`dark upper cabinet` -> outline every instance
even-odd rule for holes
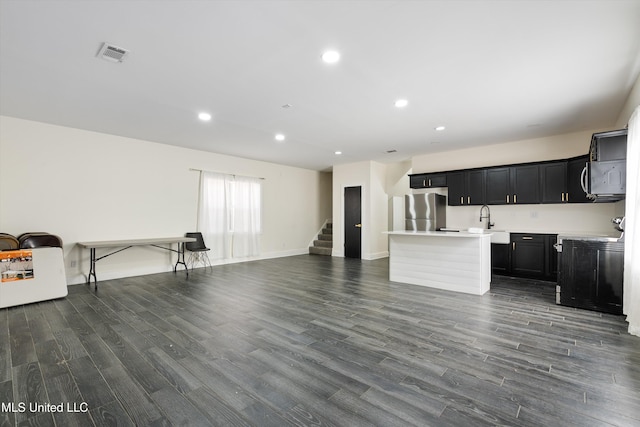
[[[567,162],[567,198],[569,203],[590,203],[594,202],[586,197],[586,193],[582,187],[581,181],[582,179],[582,173],[588,160],[588,156],[587,155],[569,159]]]
[[[587,155],[566,160],[562,160],[473,169],[410,175],[410,187],[416,189],[423,188],[448,187],[448,206],[477,205],[532,204],[545,203],[579,203],[590,202],[582,188],[581,182],[582,172],[587,162]]]
[[[531,204],[540,203],[539,166],[537,163],[532,165],[515,166],[510,168],[511,190],[511,195],[510,204]]]
[[[508,204],[508,196],[510,193],[510,167],[498,167],[496,168],[488,168],[485,175],[486,183],[486,190],[485,194],[486,200],[486,204],[491,205]]]
[[[558,277],[558,284],[560,288],[560,304],[569,306],[600,311],[622,315],[623,292],[624,244],[619,242],[600,242],[564,239],[562,243],[562,252],[560,256],[560,269]]]
[[[486,203],[491,205],[504,204],[527,204],[540,203],[540,199],[539,168],[537,163],[532,165],[523,165],[508,167],[504,167],[490,168],[486,170]]]
[[[541,203],[585,203],[592,202],[586,196],[581,184],[582,172],[586,165],[588,156],[582,156],[571,159],[553,162],[543,163],[539,165],[540,171],[540,181]]]
[[[482,170],[473,170],[465,172],[465,180],[467,192],[467,202],[471,205],[482,205],[486,203],[486,197],[485,193],[486,189],[486,172],[483,168]]]
[[[451,172],[447,173],[448,201],[448,206],[475,205],[483,205],[485,202],[485,170],[482,169],[478,170],[468,170]]]
[[[447,173],[443,172],[441,173],[418,174],[410,175],[410,188],[418,189],[419,188],[429,188],[446,187],[447,185],[446,179]]]
[[[567,182],[567,161],[560,161],[558,162],[554,162],[544,163],[539,165],[540,175],[540,179],[541,203],[564,203],[568,201]]]
[[[463,171],[456,172],[451,172],[447,173],[448,201],[448,206],[457,206],[464,205],[465,187],[465,180]]]

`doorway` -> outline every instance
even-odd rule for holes
[[[353,187],[345,187],[344,198],[344,257],[361,259],[361,186],[355,186]]]

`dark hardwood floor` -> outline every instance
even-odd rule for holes
[[[166,273],[101,282],[97,293],[85,285],[71,286],[68,298],[0,310],[0,425],[111,426],[115,425],[274,426],[296,425],[331,426],[426,426],[516,425],[545,426],[640,425],[640,338],[628,335],[623,317],[554,305],[556,287],[551,283],[494,277],[490,293],[480,297],[388,282],[388,260],[367,261],[306,255],[196,270],[192,275]]]

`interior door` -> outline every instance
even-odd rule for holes
[[[345,187],[344,200],[344,253],[345,257],[354,258],[361,258],[361,186]]]

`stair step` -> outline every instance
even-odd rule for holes
[[[322,230],[322,234],[332,234],[332,228],[323,228]]]
[[[318,240],[332,241],[332,234],[319,234],[318,236]]]
[[[332,248],[316,247],[311,246],[310,248],[309,246],[309,254],[321,255],[330,256],[332,255]]]
[[[314,240],[313,244],[315,247],[319,247],[332,248],[333,244],[334,243],[330,240]]]

